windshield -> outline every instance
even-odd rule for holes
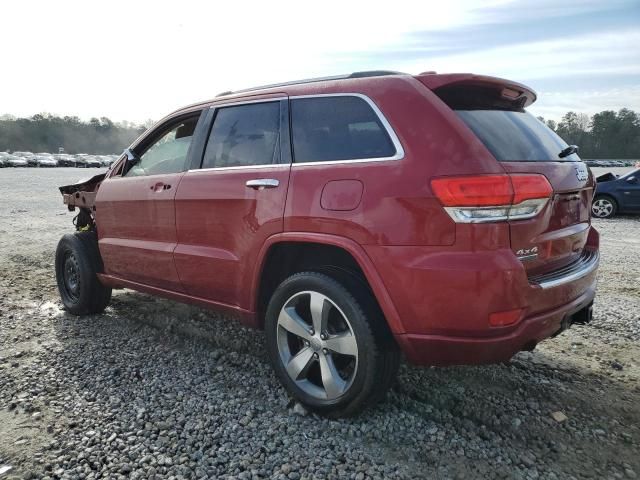
[[[629,177],[640,177],[640,168],[636,169],[635,169],[619,177],[622,179],[626,179]]]
[[[487,110],[455,110],[456,113],[476,135],[498,161],[581,161],[577,154],[570,154],[563,158],[559,156],[560,152],[568,146],[559,136],[531,114],[525,111]]]

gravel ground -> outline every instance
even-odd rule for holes
[[[530,353],[519,353],[509,365],[420,369],[403,365],[397,385],[382,404],[355,419],[331,421],[311,415],[291,403],[267,364],[262,335],[218,314],[129,291],[118,291],[105,314],[78,318],[61,311],[53,273],[53,253],[60,235],[72,230],[70,213],[66,212],[55,187],[97,172],[62,168],[53,170],[0,170],[0,478],[291,478],[507,478],[522,479],[637,478],[640,474],[640,261],[640,218],[624,217],[594,222],[601,232],[603,257],[593,323],[574,327]]]

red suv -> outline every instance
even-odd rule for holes
[[[264,329],[269,355],[277,376],[294,397],[315,411],[332,416],[349,415],[380,398],[394,380],[401,352],[414,365],[445,365],[501,362],[576,323],[589,322],[595,290],[599,237],[589,220],[594,178],[575,150],[524,109],[537,98],[529,87],[503,79],[467,74],[404,74],[381,71],[288,83],[222,94],[215,99],[179,109],[141,136],[107,173],[80,184],[60,187],[69,209],[79,209],[76,234],[63,236],[56,253],[56,275],[64,306],[74,314],[89,314],[105,310],[113,288],[128,288],[237,314],[244,324]]]

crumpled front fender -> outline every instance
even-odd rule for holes
[[[93,210],[95,205],[95,198],[100,185],[106,175],[103,173],[90,178],[90,179],[78,182],[74,184],[58,187],[63,197],[63,203],[67,205],[70,211],[74,210],[76,206],[82,208]]]

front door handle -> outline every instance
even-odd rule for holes
[[[171,188],[171,184],[165,184],[162,182],[158,182],[155,184],[150,186],[150,189],[155,192],[159,192],[165,190],[167,190]]]
[[[246,186],[253,189],[257,190],[261,190],[267,188],[275,188],[279,186],[279,180],[273,179],[264,178],[262,179],[255,179],[246,181]]]

